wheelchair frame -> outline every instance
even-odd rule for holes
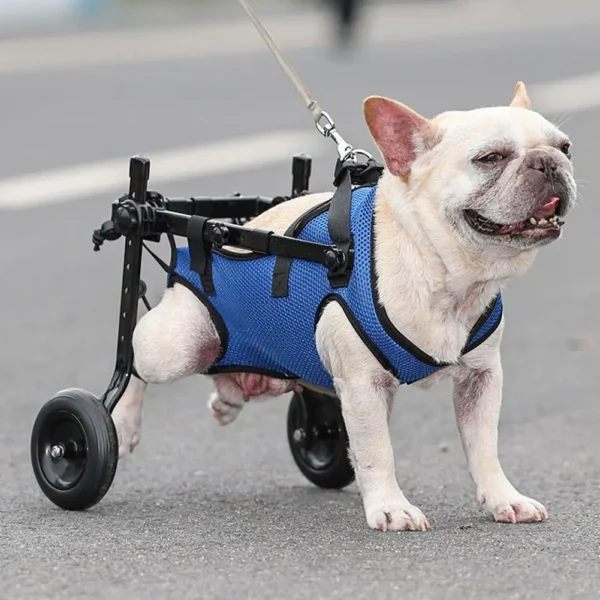
[[[228,245],[264,254],[318,262],[326,267],[331,287],[345,286],[353,268],[353,250],[349,227],[349,207],[351,186],[377,181],[384,168],[365,151],[353,151],[332,129],[331,136],[339,146],[334,178],[335,193],[329,210],[332,245],[321,244],[246,226],[242,224],[279,203],[308,193],[312,158],[303,154],[294,155],[292,163],[292,195],[273,197],[235,195],[219,197],[166,198],[157,192],[149,191],[150,160],[137,155],[130,160],[128,193],[112,203],[112,217],[93,233],[94,250],[98,251],[105,241],[125,240],[115,368],[107,389],[99,399],[85,390],[70,388],[59,392],[42,407],[35,421],[31,436],[30,451],[33,469],[40,488],[53,503],[66,510],[84,510],[94,505],[104,497],[113,482],[118,462],[118,440],[111,413],[124,393],[134,371],[132,341],[141,298],[150,309],[145,297],[146,285],[141,279],[142,254],[145,249],[166,268],[165,264],[147,247],[146,242],[158,242],[165,234],[174,250],[174,237],[186,237],[190,248],[191,268],[199,273],[204,285],[211,286],[210,257],[213,250]],[[309,481],[322,488],[343,488],[353,481],[354,473],[348,457],[348,439],[338,399],[332,395],[306,390],[294,393],[288,410],[287,425],[288,440],[295,463]],[[358,162],[357,154],[367,156],[366,162]]]

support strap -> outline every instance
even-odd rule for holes
[[[168,274],[171,272],[171,266],[166,263],[154,252],[143,242],[143,246],[146,251],[151,255],[163,270]]]
[[[352,260],[351,249],[353,241],[351,231],[350,217],[352,198],[352,180],[350,170],[346,167],[342,167],[338,177],[339,184],[332,198],[328,213],[328,231],[334,245],[341,250],[345,259],[341,265],[327,275],[333,288],[347,287],[352,269]]]
[[[204,232],[205,223],[209,218],[195,215],[188,219],[186,235],[190,252],[190,268],[199,273],[204,292],[209,295],[213,295],[215,291],[212,275],[212,250],[210,242],[205,239]]]
[[[337,267],[329,268],[328,277],[332,287],[345,287],[350,274],[346,272],[351,263],[350,250],[352,242],[350,228],[350,211],[352,190],[350,172],[346,169],[338,187],[329,203],[328,214],[328,230],[334,246],[347,258]],[[278,256],[274,267],[271,293],[272,297],[286,297],[289,293],[289,279],[293,257]],[[287,228],[284,235],[290,237],[297,237],[298,224],[306,222],[304,214]],[[310,210],[306,215],[310,216]]]
[[[351,161],[337,161],[334,176],[334,184],[336,190],[332,199],[328,217],[328,230],[334,244],[348,260],[333,272],[331,270],[328,277],[333,288],[347,286],[351,273],[353,256],[352,251],[352,240],[350,219],[351,209],[352,185],[375,185],[383,173],[383,166],[371,158],[367,163],[359,165]],[[273,274],[272,289],[271,293],[273,297],[286,297],[289,292],[289,278],[293,258],[280,256],[276,260]],[[296,229],[297,221],[285,232],[285,236],[296,237]]]
[[[274,267],[271,293],[273,297],[287,297],[289,293],[289,277],[293,258],[285,256],[277,256]],[[285,236],[295,237],[296,222],[293,222],[284,233]]]

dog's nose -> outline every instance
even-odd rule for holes
[[[558,167],[558,166],[555,160],[549,153],[541,151],[534,151],[530,153],[528,160],[528,167],[542,172],[548,181],[552,181],[554,174]]]

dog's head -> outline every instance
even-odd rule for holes
[[[383,157],[388,173],[404,191],[401,202],[412,204],[412,213],[416,218],[435,220],[438,227],[450,233],[464,249],[480,253],[488,258],[513,256],[548,243],[560,237],[563,220],[575,201],[576,188],[571,161],[571,142],[565,134],[538,113],[530,109],[530,103],[524,84],[519,82],[510,106],[446,112],[432,119],[426,119],[400,103],[382,97],[370,97],[363,103],[366,122]]]

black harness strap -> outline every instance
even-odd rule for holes
[[[286,256],[277,256],[273,272],[272,291],[271,290],[272,297],[287,297],[289,293],[289,277],[293,258]],[[304,214],[301,217],[292,223],[284,233],[285,236],[296,237],[297,224],[303,220]]]
[[[200,279],[205,293],[211,295],[215,293],[214,283],[212,277],[212,253],[211,244],[205,239],[204,232],[204,227],[208,217],[197,216],[195,215],[188,219],[186,235],[190,253],[190,269],[199,273]]]
[[[358,165],[350,161],[337,161],[334,177],[335,194],[329,202],[328,231],[333,243],[340,251],[345,260],[340,264],[329,271],[328,276],[332,288],[346,287],[348,283],[352,267],[352,245],[351,224],[350,220],[352,196],[352,185],[375,185],[382,174],[383,166],[372,159],[365,164]],[[289,277],[293,258],[280,256],[276,260],[273,274],[272,291],[272,297],[286,297],[289,293]],[[285,236],[296,237],[298,225],[305,222],[307,217],[315,216],[310,209],[287,229]]]
[[[287,297],[289,293],[289,275],[291,268],[292,258],[288,257],[278,256],[275,265],[273,273],[272,289],[271,293],[273,297]]]
[[[351,171],[343,166],[336,179],[340,182],[331,200],[331,204],[328,213],[328,231],[332,241],[343,253],[345,260],[343,264],[328,276],[332,288],[347,287],[352,268],[352,263],[350,251],[353,242],[351,232],[350,218],[352,198],[352,182]]]
[[[345,168],[340,183],[332,197],[328,215],[328,229],[330,237],[335,244],[340,246],[345,244],[349,246],[351,244],[350,215],[352,192],[352,185],[351,176],[349,170]]]
[[[137,371],[134,365],[132,363],[131,370],[131,374],[137,378],[138,379],[145,383],[148,383],[144,380],[143,380]]]
[[[166,273],[170,273],[171,271],[171,266],[166,263],[143,242],[143,246],[146,250],[155,260],[159,265]]]
[[[341,181],[329,203],[328,216],[328,230],[334,246],[341,250],[345,256],[349,256],[349,252],[352,242],[350,230],[350,213],[352,193],[352,183],[349,169],[344,169]],[[293,258],[279,256],[276,261],[273,273],[272,288],[272,297],[286,297],[289,293],[289,277]],[[349,260],[347,260],[338,268],[332,269],[328,275],[332,287],[345,287],[350,274],[346,274]],[[285,232],[285,236],[295,237],[298,220],[291,224]],[[303,220],[304,215],[299,219]]]

